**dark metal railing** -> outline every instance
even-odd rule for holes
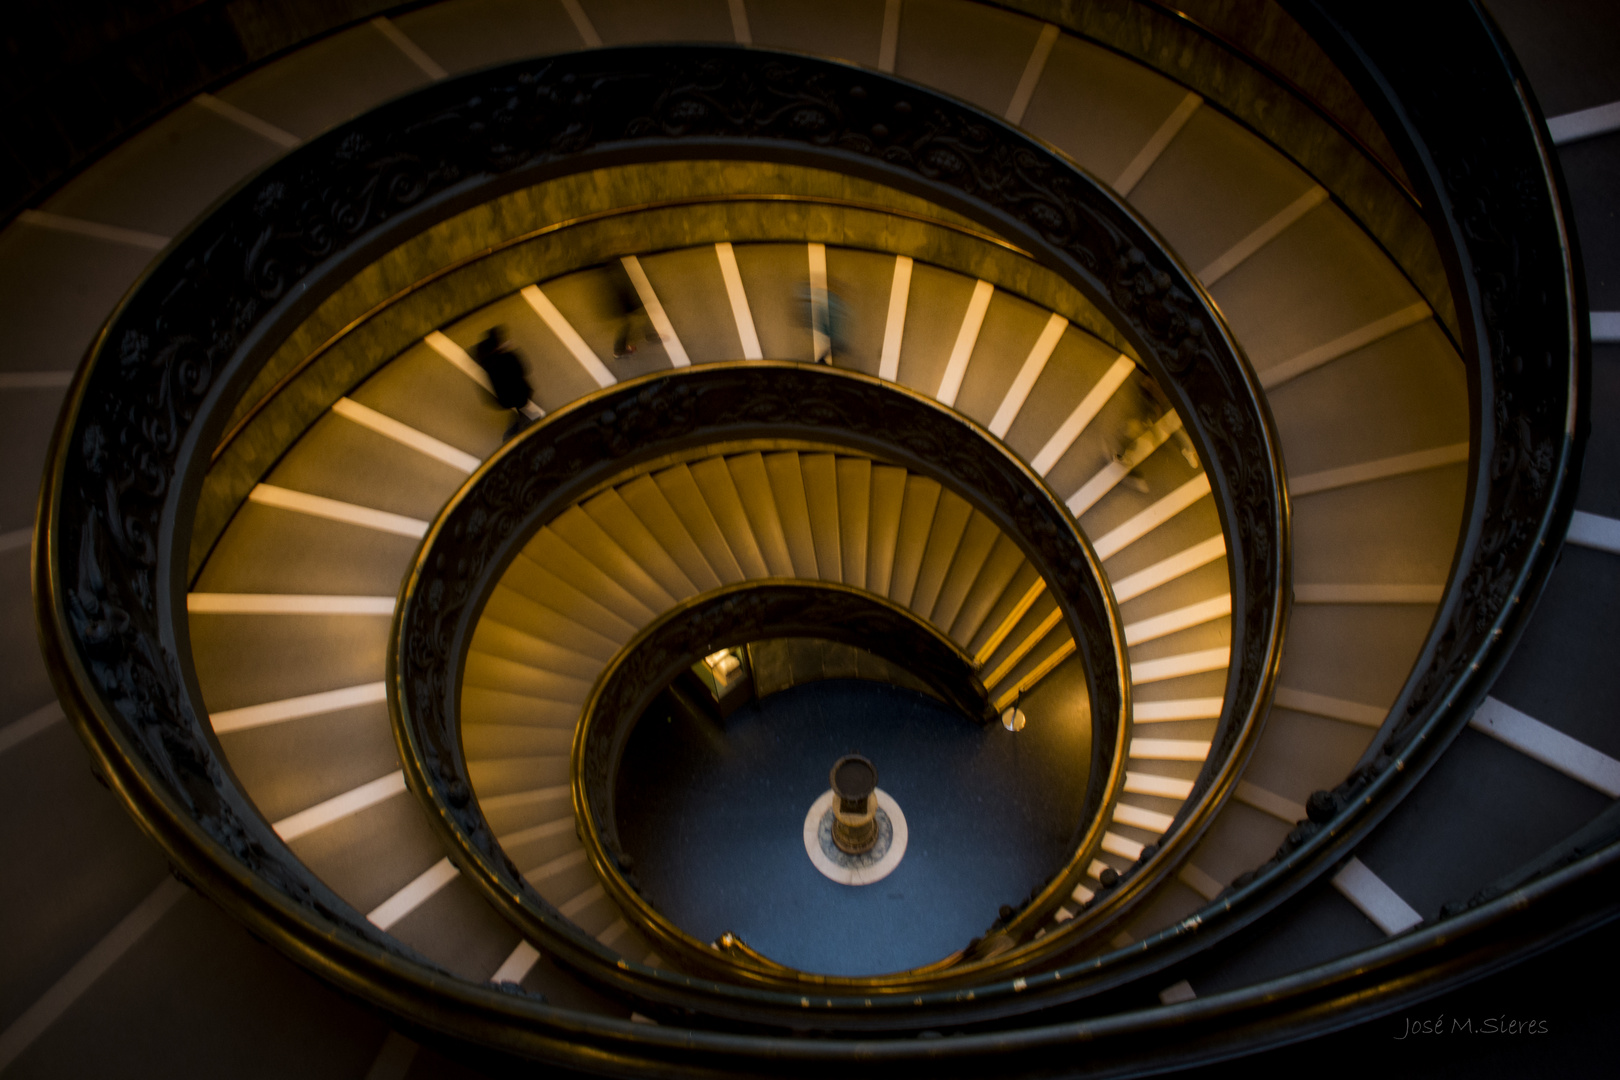
[[[1019,547],[1057,600],[1087,676],[1092,733],[1088,791],[1076,823],[1071,859],[1045,889],[1054,903],[1066,896],[1097,851],[1110,807],[1119,794],[1129,730],[1129,683],[1123,629],[1100,565],[1067,509],[1016,456],[971,421],[910,390],[856,373],[790,362],[737,362],[651,375],[592,394],[535,425],[482,465],[432,525],[400,595],[390,662],[391,700],[408,780],[459,863],[507,916],[555,955],[617,990],[674,1008],[704,996],[706,1007],[769,1022],[771,1009],[795,1011],[800,991],[774,997],[751,992],[775,979],[766,971],[745,971],[673,928],[623,879],[613,809],[617,756],[633,723],[676,673],[715,648],[769,634],[810,634],[812,617],[836,639],[863,631],[853,643],[891,655],[884,635],[910,643],[898,658],[981,724],[994,718],[968,658],[935,629],[869,593],[801,581],[764,581],[706,594],[647,628],[622,650],[597,682],[575,738],[573,784],[581,832],[598,873],[640,929],[698,969],[727,969],[746,986],[708,985],[627,963],[557,914],[510,863],[483,816],[461,748],[461,670],[489,595],[516,554],[546,524],[584,499],[671,455],[785,440],[853,451],[937,480],[986,516]],[[895,993],[939,974],[912,979],[843,979],[795,974],[827,992]]]
[[[694,1031],[620,1030],[497,992],[446,983],[337,899],[291,857],[230,781],[205,721],[190,664],[182,594],[187,505],[232,404],[277,334],[347,272],[395,238],[492,194],[575,168],[672,155],[816,162],[915,190],[984,222],[1062,274],[1108,313],[1172,396],[1208,465],[1232,564],[1234,670],[1219,739],[1232,751],[1264,706],[1285,616],[1287,510],[1272,436],[1252,376],[1197,285],[1122,205],[1066,162],[981,113],[880,75],[795,57],[717,48],[599,51],[482,73],[432,87],[301,149],[251,183],[177,245],[112,319],[75,387],[56,448],[38,543],[41,613],[60,689],[107,777],[181,869],[277,945],[316,962],[336,982],[427,1024],[510,1051],[580,1064],[611,1059],[627,1068],[724,1063],[782,1074],[840,1062],[852,1072],[927,1056],[940,1073],[994,1065],[1006,1074],[1045,1067],[1083,1038],[1102,1061],[1148,1056],[1137,1040],[1175,1020],[1204,1023],[1211,1055],[1237,1037],[1255,1045],[1354,1016],[1449,976],[1430,962],[1505,955],[1557,937],[1606,900],[1586,887],[1611,876],[1608,846],[1441,926],[1420,928],[1363,963],[1326,965],[1275,985],[1181,1008],[1064,1025],[1027,1017],[1024,1029],[935,1040],[779,1040]],[[978,985],[971,1008],[955,992],[919,997],[902,1022],[917,1030],[1029,1013],[1128,983],[1250,926],[1333,866],[1407,792],[1464,723],[1524,625],[1568,521],[1585,429],[1586,330],[1578,264],[1550,142],[1515,65],[1480,8],[1461,0],[1426,7],[1300,0],[1289,7],[1359,86],[1395,141],[1445,256],[1460,315],[1475,423],[1466,534],[1422,662],[1361,769],[1342,787],[1321,796],[1277,859],[1201,914],[1128,952],[1105,957]],[[795,1028],[836,1024],[831,1012],[798,1016]]]

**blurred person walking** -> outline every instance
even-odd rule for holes
[[[503,438],[509,440],[527,427],[540,413],[531,401],[533,392],[521,357],[508,342],[505,326],[497,326],[490,329],[474,349],[474,358],[488,378],[491,392],[500,408],[513,410],[515,415]]]

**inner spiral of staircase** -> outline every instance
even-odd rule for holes
[[[1103,561],[1129,642],[1134,723],[1123,790],[1086,878],[1051,918],[1055,929],[1091,902],[1106,871],[1123,874],[1168,830],[1208,755],[1227,680],[1231,604],[1223,538],[1202,469],[1160,392],[1121,348],[1058,312],[1040,268],[946,212],[879,188],[854,207],[792,196],[850,183],[739,165],[681,165],[685,183],[732,199],[705,207],[732,240],[622,253],[611,261],[525,284],[427,333],[340,398],[257,481],[201,563],[188,599],[200,681],[228,761],[292,850],[374,923],[465,978],[543,979],[537,950],[488,913],[425,828],[396,763],[386,715],[383,663],[395,593],[436,510],[498,445],[508,424],[470,352],[492,327],[503,327],[529,367],[537,418],[619,381],[696,364],[770,359],[811,362],[831,346],[830,365],[870,374],[963,413],[1019,457],[1066,503]],[[1040,684],[1072,660],[1073,643],[1052,597],[1015,543],[960,497],[929,478],[853,456],[782,449],[711,455],[642,474],[593,496],[537,533],[492,596],[466,662],[461,720],[474,789],[508,853],[556,910],[605,943],[655,961],[587,866],[575,829],[567,766],[573,728],[602,665],[653,617],[702,590],[750,580],[804,577],[866,588],[928,619],[973,658],[997,712],[1025,699],[1037,725]],[[1461,369],[1444,335],[1399,272],[1385,261],[1381,289],[1320,290],[1338,324],[1373,323],[1389,333],[1334,363],[1323,350],[1268,380],[1289,463],[1296,502],[1296,617],[1278,702],[1299,711],[1270,725],[1231,812],[1115,941],[1172,925],[1275,849],[1310,793],[1349,772],[1418,650],[1456,541],[1467,447]],[[1307,273],[1331,281],[1345,255],[1290,232],[1231,266],[1245,290],[1224,301],[1241,327],[1242,297],[1299,289]],[[909,232],[907,249],[982,266],[980,277],[923,257],[826,242],[742,241],[750,230],[777,234],[807,224],[829,239]],[[1360,236],[1341,212],[1293,177],[1277,198],[1314,203],[1299,226]],[[653,330],[637,352],[616,356],[628,278]],[[635,209],[613,240],[633,245],[674,211]],[[811,310],[820,289],[842,308],[835,342],[821,342]],[[1256,312],[1281,351],[1297,310],[1268,302]],[[647,169],[590,179],[601,190],[645,189]],[[1060,293],[1062,307],[1106,335],[1082,297]],[[1422,423],[1390,415],[1382,401],[1423,401]],[[1181,199],[1208,182],[1208,161],[1188,164]],[[1229,124],[1224,151],[1262,149]],[[1365,653],[1357,681],[1346,683],[1345,654]],[[1044,286],[1046,305],[1017,293],[1020,280]],[[883,204],[933,219],[885,216]]]

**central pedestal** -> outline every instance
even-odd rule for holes
[[[1015,736],[998,724],[982,726],[933,698],[869,680],[837,679],[797,685],[741,707],[721,728],[688,713],[650,711],[630,739],[618,791],[620,837],[648,900],[685,933],[703,942],[733,933],[773,961],[810,973],[856,976],[892,973],[935,963],[984,933],[1001,904],[1015,905],[1068,863],[1071,831],[1049,828],[1054,819],[1077,817],[1084,795],[1088,745],[1043,741],[1081,725],[1034,723]],[[864,855],[848,856],[832,842],[830,765],[854,749],[877,764],[877,840]],[[1060,701],[1084,709],[1083,683],[1074,683]],[[907,826],[917,830],[908,847]]]
[[[841,850],[834,838],[840,799],[834,790],[825,791],[811,806],[804,822],[803,837],[807,854],[818,871],[826,877],[841,884],[856,886],[872,884],[883,879],[895,870],[905,853],[909,835],[906,820],[897,803],[884,790],[874,788],[869,798],[872,804],[872,842],[866,850],[856,853]]]

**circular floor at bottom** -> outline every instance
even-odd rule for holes
[[[977,725],[923,694],[873,682],[831,679],[799,686],[751,703],[720,724],[702,723],[656,706],[641,721],[626,750],[618,794],[620,836],[648,899],[684,930],[706,943],[729,931],[774,961],[822,974],[864,975],[903,970],[936,961],[985,933],[1003,904],[1016,906],[1064,864],[1084,793],[1085,764],[1055,753],[1050,741]],[[807,856],[802,836],[806,809],[827,789],[829,766],[846,753],[863,753],[877,765],[880,785],[904,810],[911,834],[905,858],[889,877],[870,886],[848,886],[824,878]]]

